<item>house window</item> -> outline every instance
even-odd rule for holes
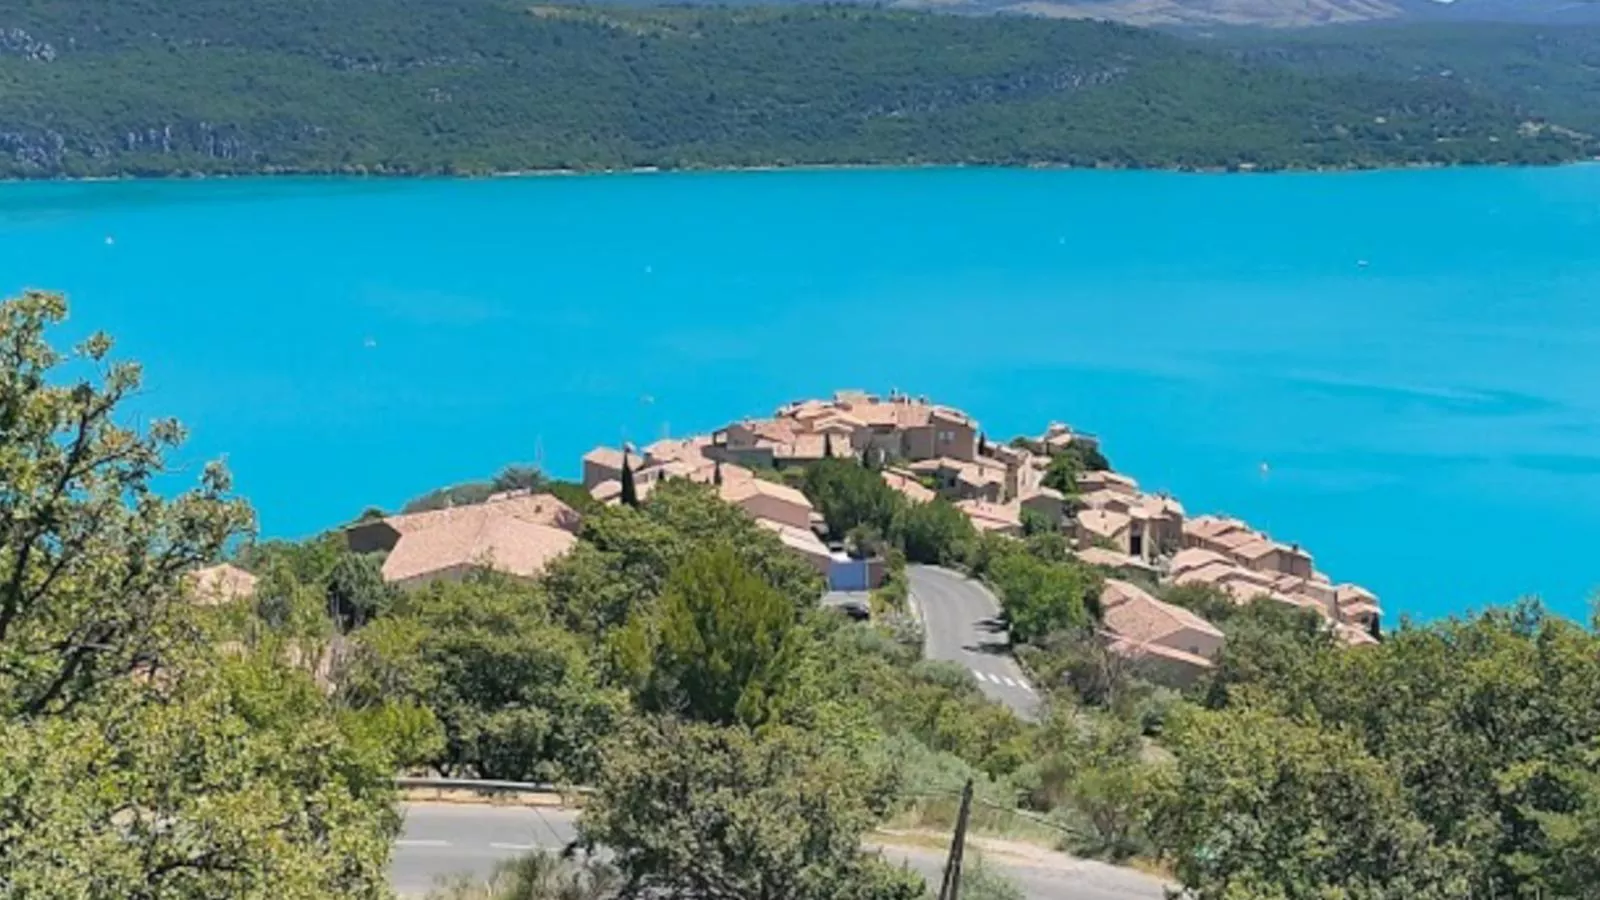
[[[951,431],[942,431],[944,430],[938,432],[938,440],[942,443],[951,443],[954,439],[954,433]]]

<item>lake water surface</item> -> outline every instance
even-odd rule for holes
[[[537,461],[568,477],[589,445],[692,432],[840,386],[923,393],[976,413],[992,438],[1037,430],[1054,418],[1100,434],[1114,463],[1150,488],[1173,490],[1192,512],[1227,511],[1310,549],[1326,572],[1373,587],[1390,611],[1430,617],[1536,592],[1562,612],[1581,615],[1600,571],[1600,167],[1234,177],[1151,173],[948,170],[601,176],[460,181],[269,180],[0,185],[0,293],[37,285],[70,293],[74,333],[103,327],[148,368],[141,413],[177,415],[193,429],[187,463],[225,454],[268,535],[301,536],[448,482],[486,476],[508,461]]]

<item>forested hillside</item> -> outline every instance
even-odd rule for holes
[[[1241,32],[1222,38],[1249,65],[1276,64],[1313,76],[1336,77],[1359,74],[1437,86],[1451,85],[1504,102],[1528,115],[1557,122],[1591,133],[1600,133],[1600,26],[1565,26],[1456,23],[1368,28],[1333,28],[1279,33]]]
[[[89,6],[57,0],[16,0],[0,12],[0,175],[22,177],[294,171],[475,172],[540,168],[686,167],[783,164],[948,163],[1296,167],[1478,162],[1552,162],[1591,153],[1589,139],[1530,127],[1509,105],[1454,84],[1346,75],[1308,76],[1273,65],[1242,64],[1225,50],[1105,23],[949,17],[855,8],[638,9],[516,6],[492,0],[141,0]]]

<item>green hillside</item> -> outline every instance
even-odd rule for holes
[[[1251,65],[1275,64],[1318,77],[1361,74],[1418,84],[1455,86],[1505,103],[1529,115],[1600,135],[1600,26],[1559,26],[1458,23],[1308,30],[1288,33],[1240,32],[1224,37],[1223,44],[1235,48],[1242,60]]]
[[[1531,129],[1511,106],[1458,85],[1350,74],[1306,75],[1269,64],[1239,63],[1229,51],[1116,25],[1009,18],[965,18],[837,7],[648,9],[514,6],[486,0],[142,0],[92,5],[61,0],[14,0],[0,16],[0,175],[19,177],[290,171],[480,172],[538,168],[680,167],[811,163],[966,163],[1202,167],[1248,164],[1266,168],[1480,162],[1552,162],[1592,153],[1588,138]]]

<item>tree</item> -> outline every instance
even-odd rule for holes
[[[60,295],[32,292],[0,304],[0,609],[0,715],[36,715],[67,710],[104,684],[167,656],[176,645],[185,608],[179,576],[190,567],[217,558],[227,540],[253,524],[248,506],[228,498],[229,476],[217,465],[206,467],[199,487],[172,500],[162,499],[151,483],[166,471],[164,454],[182,440],[183,430],[174,420],[156,419],[144,435],[118,424],[121,403],[139,388],[141,377],[137,364],[107,361],[113,342],[104,334],[91,335],[67,355],[47,344],[45,332],[65,319],[67,306]]]
[[[608,847],[626,880],[623,897],[671,896],[693,900],[916,900],[924,889],[920,878],[860,851],[861,835],[886,811],[893,795],[893,783],[884,762],[841,753],[797,729],[776,726],[759,736],[742,726],[718,727],[657,718],[626,730],[608,749],[602,775],[580,821],[580,842],[589,849]]]
[[[623,458],[620,476],[621,487],[620,492],[620,501],[623,505],[633,508],[638,508],[639,500],[632,470],[629,459],[628,451],[624,449]]]
[[[1051,457],[1048,467],[1042,480],[1043,485],[1058,491],[1068,497],[1078,496],[1079,492],[1077,477],[1084,470],[1077,456],[1072,454],[1061,453]]]
[[[66,357],[49,348],[44,332],[65,318],[65,302],[57,295],[31,293],[0,305],[0,883],[8,895],[95,898],[379,898],[387,895],[387,852],[398,825],[388,760],[349,739],[321,693],[306,674],[286,666],[281,648],[223,658],[206,640],[200,614],[186,599],[183,576],[188,567],[216,558],[224,543],[252,522],[248,506],[227,496],[228,479],[220,467],[208,466],[198,489],[166,501],[151,486],[182,433],[177,424],[161,419],[145,435],[115,424],[128,414],[118,406],[139,384],[136,365],[105,362],[112,342],[96,334]]]
[[[444,730],[444,747],[434,763],[442,769],[501,779],[583,783],[594,776],[600,736],[610,729],[625,707],[621,693],[603,688],[578,637],[549,622],[538,590],[499,576],[488,575],[460,584],[441,583],[408,598],[397,611],[354,634],[353,654],[339,680],[341,701],[353,709],[367,709],[406,700],[431,710]]]
[[[1158,845],[1172,856],[1179,881],[1198,900],[1244,897],[1280,898],[1345,897],[1367,900],[1413,897],[1441,900],[1469,895],[1460,859],[1432,844],[1429,829],[1412,814],[1394,773],[1367,753],[1351,735],[1293,722],[1257,708],[1221,712],[1197,712],[1180,719],[1165,741],[1177,759],[1159,778],[1151,821]]]
[[[65,715],[0,720],[0,882],[8,896],[76,898],[303,900],[388,898],[388,847],[399,831],[391,772],[383,756],[364,753],[346,738],[310,677],[286,667],[278,654],[250,654],[230,660],[183,659],[158,680],[103,683]]]
[[[948,564],[960,558],[966,547],[977,538],[977,534],[970,521],[960,510],[940,497],[928,503],[903,505],[898,512],[891,534],[901,543],[908,561],[931,564]]]
[[[366,624],[393,606],[397,599],[398,591],[384,581],[380,565],[374,556],[344,552],[326,578],[327,612],[342,633],[348,633]]]
[[[658,710],[677,712],[693,719],[720,724],[740,722],[754,727],[771,718],[775,698],[790,686],[804,649],[794,604],[740,563],[731,547],[723,543],[690,554],[671,574],[662,599],[653,662],[644,691],[647,704]]]
[[[1188,609],[1204,619],[1219,626],[1233,617],[1241,608],[1231,595],[1214,585],[1195,582],[1168,587],[1160,596],[1165,602]]]
[[[490,484],[491,490],[496,493],[515,490],[524,490],[534,493],[541,493],[547,486],[547,481],[544,475],[536,466],[508,465],[496,475]]]
[[[831,433],[825,433],[824,438],[824,448],[823,452],[824,458],[829,459],[834,458],[833,446]]]
[[[989,579],[998,592],[1003,612],[1009,625],[1013,642],[1028,643],[1056,630],[1082,628],[1090,624],[1083,600],[1090,591],[1098,591],[1099,580],[1083,567],[1074,563],[1053,563],[1042,561],[1025,552],[1015,551],[1003,555],[989,565]]]
[[[884,482],[881,476],[847,459],[824,459],[806,468],[802,490],[823,515],[831,534],[844,535],[861,525],[868,525],[882,534],[890,533],[896,514],[904,504],[901,496]]]

